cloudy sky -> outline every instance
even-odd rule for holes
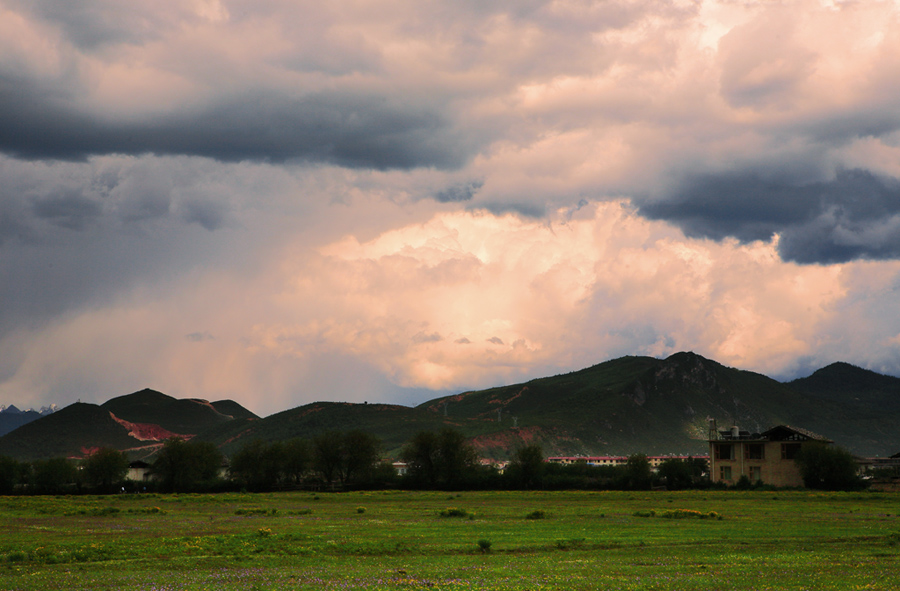
[[[666,356],[682,349],[785,380],[839,360],[900,376],[900,2],[884,0],[514,0],[480,1],[114,0],[0,0],[0,403],[25,406],[106,399],[150,386],[177,397],[230,398],[263,415],[316,400],[419,402],[437,395],[561,373],[624,355]]]

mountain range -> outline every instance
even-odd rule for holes
[[[363,429],[381,438],[386,456],[395,457],[404,443],[418,431],[451,427],[462,431],[484,457],[506,458],[518,445],[540,443],[546,455],[706,454],[709,419],[715,419],[720,428],[733,425],[755,433],[783,423],[818,433],[860,456],[888,456],[900,450],[900,380],[844,363],[834,363],[805,378],[782,383],[760,374],[731,368],[687,351],[662,359],[632,356],[607,361],[579,371],[516,384],[437,398],[412,407],[398,405],[316,402],[260,418],[233,401],[209,402],[197,399],[177,399],[149,389],[112,399],[101,405],[76,403],[0,437],[0,454],[25,459],[57,456],[80,457],[101,446],[117,447],[137,458],[151,456],[165,438],[177,435],[215,443],[228,455],[254,439],[270,441],[313,436],[331,430]]]
[[[23,425],[56,411],[57,409],[56,405],[46,406],[37,411],[30,409],[23,411],[19,409],[14,405],[6,407],[0,406],[0,436],[10,432]]]

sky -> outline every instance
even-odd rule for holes
[[[318,400],[415,404],[437,396],[568,372],[626,355],[666,356],[687,349],[722,363],[788,381],[838,360],[900,376],[900,2],[884,0],[499,0],[495,1],[101,0],[0,0],[0,403],[27,406],[103,401],[150,386],[178,398],[233,399],[262,416]]]

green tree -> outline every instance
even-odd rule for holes
[[[379,459],[381,444],[377,437],[364,431],[354,430],[343,435],[341,443],[342,447],[342,456],[340,466],[340,476],[343,484],[365,481],[371,478],[373,470]]]
[[[21,464],[14,459],[7,456],[0,456],[0,494],[4,495],[11,494],[22,479],[22,474],[23,468]]]
[[[374,436],[359,429],[345,433],[334,431],[325,432],[312,439],[312,465],[325,481],[331,483],[338,479],[343,485],[362,482],[370,478],[379,458],[381,442]]]
[[[82,462],[82,473],[88,485],[102,492],[113,492],[124,479],[127,474],[129,466],[128,458],[124,453],[112,448],[104,447],[93,453]]]
[[[286,468],[286,457],[284,445],[280,442],[265,443],[257,439],[248,443],[231,458],[230,471],[233,478],[242,483],[248,488],[255,491],[273,490],[285,480]]]
[[[693,474],[694,468],[690,459],[686,461],[675,458],[670,458],[661,462],[657,470],[657,474],[669,490],[680,490],[691,487],[693,483]]]
[[[41,494],[60,494],[70,491],[75,485],[77,478],[77,470],[73,462],[65,458],[52,458],[44,460],[37,460],[32,463],[31,470],[31,482],[34,492]]]
[[[804,445],[795,458],[805,486],[812,489],[829,490],[854,490],[862,487],[863,483],[858,474],[858,467],[851,453],[841,448],[815,442]]]
[[[518,488],[531,489],[539,486],[545,471],[543,452],[540,445],[533,444],[516,449],[506,470],[507,478],[513,486]]]
[[[623,485],[625,488],[633,490],[645,490],[650,488],[652,480],[652,470],[647,456],[643,454],[635,454],[628,457],[622,473]]]
[[[422,486],[455,489],[465,485],[468,481],[477,476],[478,458],[476,451],[467,441],[463,434],[451,428],[446,428],[437,433],[429,432],[419,432],[404,446],[400,456],[408,465],[409,480],[417,485]]]
[[[471,476],[479,465],[477,452],[468,442],[462,433],[454,429],[444,428],[438,434],[438,445],[439,449],[438,462],[438,469],[441,480],[447,488],[456,488],[460,486]]]
[[[700,457],[689,457],[687,461],[691,468],[691,475],[693,483],[696,484],[709,477],[709,463],[707,459]]]
[[[307,440],[299,438],[295,438],[284,442],[284,459],[285,463],[284,467],[286,479],[295,484],[299,483],[311,467],[312,455],[309,442]]]
[[[168,492],[188,492],[197,491],[208,487],[217,480],[223,459],[221,452],[210,442],[185,441],[177,437],[172,437],[165,441],[151,467],[151,472],[160,483],[162,490]]]
[[[400,455],[401,460],[407,464],[408,479],[420,486],[434,487],[438,480],[438,469],[437,465],[439,450],[437,434],[431,431],[422,431],[415,434],[411,440],[402,448]]]
[[[343,451],[342,447],[343,439],[341,433],[336,431],[328,431],[315,436],[312,441],[313,455],[313,469],[320,474],[323,480],[327,483],[332,483],[340,477]]]

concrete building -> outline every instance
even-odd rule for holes
[[[811,443],[830,444],[831,440],[802,429],[781,425],[759,434],[742,431],[737,427],[721,431],[716,428],[715,421],[711,419],[709,440],[710,454],[710,473],[712,481],[734,484],[743,476],[747,476],[751,483],[760,482],[776,486],[803,486],[802,477],[794,459],[803,446]]]

